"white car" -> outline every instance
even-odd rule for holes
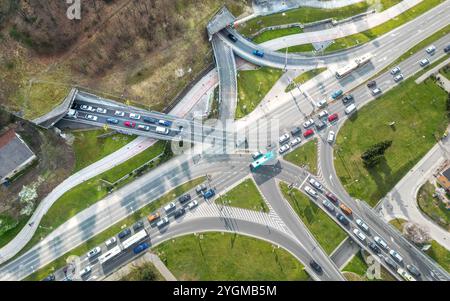
[[[99,253],[100,255],[101,249],[100,247],[96,247],[94,248],[87,253],[87,257],[90,258],[92,258],[98,255]]]
[[[327,104],[327,103],[326,99],[324,99],[320,100],[318,103],[317,101],[317,106],[318,108],[322,108],[326,106]]]
[[[317,189],[320,190],[324,189],[323,188],[323,187],[318,181],[313,178],[310,178],[309,183]]]
[[[402,263],[403,261],[402,255],[401,257],[396,251],[395,251],[391,249],[389,252],[389,253],[398,263]]]
[[[318,116],[320,117],[318,118],[323,118],[329,115],[329,113],[325,110],[324,110],[320,112]]]
[[[84,277],[86,275],[91,272],[91,268],[92,267],[88,266],[86,267],[80,271],[80,277]]]
[[[129,116],[131,119],[139,120],[141,117],[139,114],[134,113],[130,113]]]
[[[80,108],[81,110],[90,111],[92,112],[96,110],[91,106],[85,105],[81,105]]]
[[[419,63],[420,66],[423,67],[429,64],[430,63],[428,59],[424,58],[426,59],[421,60]]]
[[[253,159],[254,160],[255,160],[263,156],[263,154],[259,151],[254,152],[252,155],[251,155]]]
[[[97,113],[106,114],[107,112],[107,110],[103,108],[98,107],[96,110]]]
[[[330,143],[334,142],[335,137],[335,133],[334,131],[330,131],[328,135],[327,141]]]
[[[86,116],[86,119],[94,121],[97,121],[98,119],[98,117],[94,115],[90,115],[90,114]]]
[[[176,205],[174,202],[171,202],[165,206],[164,209],[166,212],[167,213],[175,209]]]
[[[301,143],[301,138],[299,137],[297,137],[291,141],[291,146],[294,146],[300,143]]]
[[[311,196],[315,198],[319,197],[318,196],[317,192],[312,188],[308,186],[305,186],[304,190]]]
[[[114,115],[117,116],[121,117],[125,116],[125,112],[121,111],[115,111]]]
[[[394,81],[397,82],[401,81],[404,77],[403,74],[399,73],[401,74],[399,74],[394,77]]]
[[[437,48],[433,45],[430,45],[430,46],[426,48],[426,52],[429,54],[432,54],[436,49]]]
[[[138,125],[137,129],[138,128],[140,130],[150,131],[150,127],[146,125]]]
[[[355,228],[353,231],[353,232],[357,237],[360,241],[364,242],[366,238],[366,237],[360,230]]]
[[[358,218],[359,219],[356,219],[355,223],[356,221],[356,223],[363,231],[368,232],[369,232],[369,228],[362,220]]]
[[[106,241],[105,242],[106,247],[108,248],[116,243],[117,241],[116,237],[112,237]]]
[[[190,209],[188,210],[191,210],[196,207],[198,206],[198,204],[197,200],[195,200],[191,202],[186,206]]]
[[[375,242],[381,247],[386,250],[388,249],[388,246],[386,242],[379,237],[377,236],[375,236],[374,239]]]
[[[168,224],[169,223],[169,219],[166,217],[163,218],[155,224],[159,228],[164,226]]]
[[[281,144],[282,144],[288,141],[290,138],[289,134],[286,133],[284,134],[281,136],[280,135],[279,142]]]
[[[389,72],[393,75],[395,75],[400,72],[400,68],[398,66],[394,68]]]
[[[371,92],[373,96],[380,94],[382,93],[380,92],[382,92],[380,88],[376,87],[378,88],[371,89],[373,90]]]
[[[314,120],[312,119],[308,119],[310,120],[306,120],[303,124],[303,126],[305,129],[313,125],[314,124]]]
[[[281,146],[279,150],[279,153],[282,154],[289,150],[290,148],[289,144],[285,144]]]

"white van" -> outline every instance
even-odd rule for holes
[[[353,113],[355,110],[356,112],[356,105],[354,104],[350,104],[350,105],[346,107],[345,112],[345,114],[349,115]]]
[[[155,133],[163,134],[167,135],[169,133],[169,129],[164,127],[157,126],[155,130],[157,132]]]

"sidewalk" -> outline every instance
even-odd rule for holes
[[[167,281],[178,281],[175,277],[168,269],[157,255],[147,252],[142,256],[122,267],[105,278],[99,280],[108,281],[118,281],[125,275],[129,274],[134,265],[138,266],[143,264],[147,262],[151,262],[159,272],[165,279]]]

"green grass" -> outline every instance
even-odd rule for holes
[[[125,175],[151,158],[156,156],[164,150],[165,141],[158,141],[157,143],[140,154],[113,168],[72,188],[60,197],[52,206],[43,217],[38,228],[33,236],[21,252],[26,251],[38,242],[42,238],[46,236],[59,226],[78,213],[94,204],[108,195],[108,186],[101,179],[107,179],[112,181]]]
[[[263,32],[252,39],[253,43],[259,44],[276,38],[294,34],[302,33],[304,31],[299,27],[292,27],[290,28],[285,28],[272,30],[268,30]]]
[[[366,274],[368,267],[367,263],[365,261],[361,252],[358,252],[348,263],[343,269],[344,273],[343,273],[347,280],[354,281],[375,281],[379,280],[384,281],[396,281],[396,278],[390,274],[389,270],[388,272],[382,265],[380,272],[381,279],[369,279]],[[368,256],[366,252],[364,256]]]
[[[300,75],[293,80],[294,83],[298,84],[302,84],[313,78],[326,70],[328,68],[316,68],[318,69],[313,69],[305,72]],[[291,83],[286,87],[285,92],[288,92],[292,90],[296,87],[296,85],[292,83]]]
[[[399,218],[395,218],[388,222],[392,225],[400,232],[402,233],[403,231],[404,224],[408,222],[407,220]]]
[[[445,269],[448,272],[450,272],[450,251],[435,241],[433,240],[431,243],[431,247],[425,252]]]
[[[344,49],[361,44],[365,43],[374,39],[410,21],[429,10],[436,6],[445,0],[427,0],[420,3],[401,14],[395,18],[390,20],[375,27],[366,31],[355,34],[337,39],[330,46],[325,49],[326,52],[329,52]]]
[[[305,7],[290,10],[283,13],[279,13],[258,17],[250,20],[238,28],[241,34],[249,36],[256,33],[259,30],[265,27],[295,23],[308,23],[329,18],[342,19],[358,14],[362,13],[368,10],[369,6],[364,0],[363,2],[336,9],[325,9]]]
[[[297,189],[293,189],[289,192],[288,184],[280,183],[280,189],[286,199],[303,222],[325,251],[327,254],[331,254],[340,243],[346,238],[347,234],[321,209],[312,201]]]
[[[288,48],[288,53],[298,53],[315,51],[315,50],[314,46],[310,43],[308,44],[297,45],[289,47]],[[284,53],[286,52],[286,48],[284,48],[277,51]]]
[[[410,78],[386,93],[378,99],[366,105],[352,118],[347,120],[338,134],[335,149],[335,164],[336,171],[342,183],[350,194],[354,197],[365,200],[373,206],[429,151],[436,142],[437,138],[442,136],[448,123],[446,115],[446,93],[430,79],[419,85],[415,85],[414,78]],[[375,143],[385,140],[393,140],[392,146],[385,152],[385,159],[376,167],[369,169],[365,168],[360,157],[362,153]],[[396,122],[394,128],[388,125],[392,120]]]
[[[255,281],[268,280],[308,280],[309,276],[303,269],[303,265],[294,257],[284,249],[275,247],[267,242],[253,238],[229,233],[204,233],[199,235],[183,236],[164,243],[155,248],[156,252],[178,280],[187,281],[210,281],[214,280],[225,281],[236,280],[242,281],[251,280]]]
[[[128,273],[124,275],[120,278],[120,281],[164,281],[165,279],[160,273],[152,262],[145,262],[139,265],[135,264],[134,263],[131,267],[129,273]]]
[[[7,215],[2,214],[0,217],[1,224],[0,225],[0,248],[4,246],[10,242],[22,229],[26,224],[29,219],[29,216],[19,216],[18,220]]]
[[[448,66],[444,66],[440,71],[440,73],[444,76],[449,80],[450,80],[450,65],[446,65]]]
[[[365,261],[361,253],[362,252],[358,252],[348,263],[343,269],[343,271],[353,272],[354,273],[361,276],[364,276],[367,270],[368,266]]]
[[[236,207],[258,211],[269,212],[269,209],[254,182],[253,179],[247,179],[229,191],[225,194],[216,199],[216,203],[224,204],[224,205]]]
[[[238,77],[237,81],[238,87],[238,100],[236,112],[236,119],[242,118],[253,111],[281,76],[283,71],[274,68],[262,67],[262,68],[255,70],[238,71]]]
[[[28,276],[25,280],[39,280],[44,278],[49,274],[62,267],[66,264],[66,260],[69,255],[80,255],[84,254],[94,247],[102,243],[106,240],[120,232],[123,225],[130,226],[136,222],[139,219],[148,215],[167,203],[205,181],[205,177],[200,177],[185,183],[175,188],[151,203],[136,211],[131,215],[119,221],[107,229],[88,240],[79,246],[70,251]]]
[[[309,171],[314,174],[317,174],[317,139],[315,138],[289,153],[284,156],[284,159],[298,166],[306,166]]]
[[[75,172],[78,171],[91,164],[110,154],[124,146],[137,137],[133,135],[116,134],[103,138],[98,136],[108,133],[103,130],[91,130],[89,131],[85,131],[73,132],[75,139],[73,144],[73,148],[75,153]]]
[[[427,181],[425,184],[421,186],[418,192],[417,198],[417,202],[420,209],[424,213],[439,225],[448,231],[450,231],[450,210],[446,210],[444,203],[437,199],[432,196],[436,189],[435,185]]]

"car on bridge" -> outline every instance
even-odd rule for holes
[[[366,223],[364,223],[361,219],[357,218],[355,221],[358,226],[359,227],[364,231],[368,233],[369,233],[370,229],[369,231],[369,228]]]
[[[413,265],[407,265],[406,268],[412,275],[416,277],[420,277],[421,274],[419,270]]]
[[[340,213],[337,213],[336,216],[339,221],[340,222],[344,225],[346,226],[349,225],[349,221],[348,220],[345,216]]]
[[[323,189],[323,188],[322,184],[313,178],[310,178],[309,182],[312,186],[320,191],[324,190]]]
[[[329,211],[331,212],[335,212],[335,209],[331,202],[327,200],[323,200],[322,203],[325,208]]]
[[[237,42],[238,40],[233,34],[229,33],[228,36],[229,39],[233,42]]]
[[[155,129],[155,132],[159,134],[163,134],[165,135],[169,134],[169,129],[164,127],[157,126]]]
[[[158,124],[163,126],[170,127],[172,124],[172,122],[167,120],[164,120],[160,119],[159,121],[158,119]]]
[[[373,242],[369,242],[368,245],[371,250],[376,254],[380,254],[381,252],[380,248]]]
[[[386,256],[384,256],[384,260],[386,264],[395,270],[397,270],[397,264],[390,258]]]
[[[321,267],[316,261],[312,260],[310,262],[310,266],[318,273],[322,273],[322,271],[323,271]]]
[[[124,125],[128,127],[133,128],[136,126],[136,123],[128,121],[126,121],[125,120]]]
[[[259,57],[263,57],[264,55],[264,51],[260,50],[253,50],[252,54]]]
[[[401,277],[407,281],[416,281],[416,279],[410,275],[407,271],[401,268],[399,268],[398,267],[397,272]]]
[[[403,262],[403,258],[401,257],[399,253],[392,249],[389,252],[389,253],[393,259],[397,261],[398,263],[402,263]]]
[[[114,124],[118,124],[119,122],[119,120],[115,118],[108,118],[106,119],[107,123]]]
[[[342,212],[343,212],[347,215],[352,215],[352,210],[348,207],[342,203],[339,206]]]
[[[386,242],[379,237],[377,235],[376,237],[375,235],[374,240],[379,246],[385,250],[389,249],[388,248],[388,246]]]
[[[93,115],[89,114],[87,116],[86,114],[86,119],[94,121],[97,121],[98,120],[98,116]]]
[[[86,111],[95,112],[96,110],[91,106],[86,105],[82,105],[81,104],[80,109]]]
[[[158,121],[158,119],[146,116],[144,116],[143,119],[144,122],[149,123],[156,124]]]
[[[96,109],[96,112],[102,114],[106,114],[107,112],[107,110],[103,108],[99,107]]]
[[[129,117],[132,119],[139,120],[141,117],[141,115],[134,113],[129,113]]]
[[[366,236],[358,229],[354,228],[356,229],[353,229],[353,232],[360,241],[363,242],[366,240]]]
[[[325,195],[329,200],[336,204],[338,204],[338,198],[333,194],[329,192],[326,192]]]
[[[125,116],[125,112],[116,110],[114,114],[116,116],[120,117],[124,117]]]
[[[150,131],[150,127],[149,126],[140,124],[141,125],[138,125],[137,129],[146,131]]]

